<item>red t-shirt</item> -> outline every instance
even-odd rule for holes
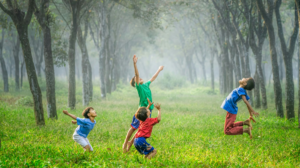
[[[137,138],[142,137],[149,138],[151,135],[153,126],[158,123],[159,123],[158,119],[156,118],[148,118],[144,121],[140,121],[140,125],[138,129],[138,132],[137,132],[135,137]]]

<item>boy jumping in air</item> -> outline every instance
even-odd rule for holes
[[[144,154],[146,159],[147,158],[150,159],[156,155],[157,151],[156,149],[149,144],[146,140],[147,137],[148,139],[151,135],[153,126],[158,123],[160,122],[161,118],[160,104],[155,104],[155,106],[158,110],[158,114],[157,118],[150,118],[151,113],[150,110],[145,107],[140,107],[137,111],[135,115],[138,120],[140,121],[140,125],[138,131],[135,136],[134,143],[135,148],[142,154]]]
[[[152,103],[152,95],[151,91],[149,87],[151,83],[155,80],[158,75],[163,69],[165,67],[161,66],[160,66],[156,73],[153,76],[150,80],[145,83],[144,83],[143,79],[139,77],[139,74],[136,63],[137,63],[137,58],[134,54],[133,59],[134,66],[135,74],[135,75],[131,80],[130,82],[131,86],[136,88],[140,99],[139,103],[139,107],[147,107],[148,105],[147,97]],[[124,153],[129,151],[131,146],[132,146],[134,140],[134,136],[130,142],[129,140],[135,130],[139,128],[140,122],[134,115],[132,120],[131,127],[128,132],[124,143],[123,146],[123,151]],[[150,109],[150,116],[151,118],[151,113],[153,108],[154,108],[152,104],[149,109]]]
[[[255,112],[248,101],[250,98],[247,94],[246,90],[251,90],[255,87],[255,83],[253,79],[254,78],[244,78],[239,81],[240,86],[232,91],[226,98],[223,102],[221,106],[221,108],[222,108],[227,111],[226,120],[225,118],[224,133],[227,135],[237,135],[245,133],[249,134],[250,138],[251,139],[252,139],[252,135],[251,131],[252,129],[251,120],[255,121],[252,116],[254,116],[253,115],[257,117],[260,113]],[[235,122],[237,113],[238,111],[237,102],[241,100],[243,100],[247,107],[250,115],[250,118],[242,122],[243,121],[237,122]],[[243,125],[247,125],[249,127],[247,128],[243,129]]]
[[[68,111],[64,110],[63,111],[64,114],[67,115],[76,120],[77,121],[72,120],[73,125],[74,124],[77,124],[78,126],[75,130],[74,134],[73,135],[73,140],[75,141],[83,147],[84,151],[93,151],[93,149],[87,137],[89,133],[94,127],[94,126],[96,123],[96,121],[94,120],[97,115],[95,111],[92,107],[87,107],[87,108],[83,110],[82,114],[85,118],[83,119],[79,118],[72,114],[68,113]]]

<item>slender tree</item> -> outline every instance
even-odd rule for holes
[[[283,57],[283,59],[285,64],[286,88],[285,86],[286,92],[286,105],[287,119],[293,119],[295,118],[294,105],[294,92],[293,71],[293,65],[292,61],[295,48],[296,41],[299,27],[298,18],[296,7],[296,3],[295,6],[295,12],[294,10],[295,21],[294,28],[290,38],[289,45],[289,47],[287,47],[284,36],[281,17],[279,9],[281,5],[282,1],[280,0],[276,0],[275,5],[275,11],[277,22],[278,31],[278,35],[280,40]]]
[[[300,32],[299,30],[298,45],[298,97],[300,97],[300,40],[299,41],[300,36]],[[297,9],[298,20],[298,24],[300,24],[300,0],[295,0],[295,2]],[[299,123],[298,127],[300,128],[300,98],[298,100],[298,125]]]
[[[86,106],[89,104],[90,100],[90,83],[91,82],[90,77],[91,77],[90,72],[90,65],[88,52],[86,44],[86,42],[88,31],[88,18],[86,18],[86,20],[84,24],[84,31],[82,31],[81,27],[79,24],[78,30],[78,34],[77,38],[78,44],[81,50],[82,56],[82,65],[81,63],[82,71],[82,82],[83,86],[82,91],[83,101],[83,105]]]
[[[57,119],[56,105],[55,88],[55,75],[53,62],[52,49],[52,42],[50,24],[52,19],[50,14],[49,7],[50,0],[42,0],[40,3],[40,7],[39,9],[35,3],[35,11],[34,13],[43,31],[43,52],[45,63],[45,67],[46,87],[47,107],[47,110],[48,118]]]
[[[265,23],[262,22],[262,18],[261,15],[258,10],[255,10],[254,5],[252,1],[251,0],[250,5],[245,1],[247,0],[242,0],[242,3],[244,8],[243,13],[246,19],[249,26],[249,34],[250,32],[249,43],[251,48],[255,56],[256,64],[256,68],[257,80],[256,80],[259,85],[262,97],[262,103],[263,109],[267,109],[267,97],[266,92],[264,75],[262,67],[262,50],[264,41],[266,38],[267,33],[267,29]],[[258,96],[259,98],[259,91],[256,95],[257,99],[256,108],[260,108],[259,104],[260,104]],[[254,13],[257,12],[257,18],[254,18],[253,13]],[[258,87],[254,88],[258,90]],[[256,35],[257,38],[255,38],[255,33]],[[250,8],[248,7],[251,6]]]
[[[267,29],[269,37],[269,43],[272,66],[273,80],[273,81],[275,97],[275,104],[277,113],[277,117],[278,116],[282,118],[284,117],[284,115],[282,103],[282,92],[281,85],[279,77],[279,72],[277,59],[277,55],[275,43],[275,35],[274,28],[272,22],[273,19],[272,18],[274,7],[274,5],[273,0],[267,0],[268,10],[268,14],[266,11],[263,2],[262,4],[262,0],[256,0],[257,5],[259,9],[261,15],[265,22]]]
[[[15,0],[13,4],[11,0],[6,0],[6,2],[8,6],[8,8],[4,7],[2,3],[0,1],[0,7],[4,12],[10,16],[13,21],[18,33],[23,52],[24,60],[26,65],[28,80],[30,85],[30,89],[33,96],[34,108],[36,123],[38,125],[45,125],[43,108],[42,103],[42,96],[40,88],[38,82],[34,65],[29,41],[28,36],[28,26],[31,20],[33,12],[34,12],[34,0],[28,0],[28,8],[26,13],[19,9],[18,5],[16,1]]]
[[[2,35],[0,43],[0,59],[2,74],[4,85],[4,92],[9,92],[8,78],[8,74],[4,58],[3,57],[3,51],[4,39],[5,31],[2,27],[2,33],[1,33]]]

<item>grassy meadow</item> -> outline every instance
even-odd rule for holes
[[[97,123],[88,137],[94,149],[93,153],[83,153],[82,147],[72,140],[72,134],[77,126],[72,124],[70,117],[63,115],[62,110],[66,109],[80,118],[83,108],[82,103],[80,82],[78,82],[76,92],[77,98],[76,110],[67,109],[68,86],[66,82],[57,81],[56,88],[58,120],[47,119],[45,91],[45,81],[40,80],[43,97],[43,102],[45,113],[46,126],[36,127],[31,97],[27,81],[20,92],[15,92],[12,81],[10,88],[11,92],[4,94],[2,81],[0,85],[0,135],[1,139],[0,160],[0,167],[136,167],[300,167],[300,131],[297,126],[297,121],[293,122],[277,118],[274,103],[271,99],[272,95],[270,89],[268,102],[269,110],[255,109],[260,113],[260,117],[256,118],[257,123],[253,124],[253,137],[251,141],[248,135],[231,136],[225,135],[223,131],[226,112],[220,108],[225,95],[213,94],[209,87],[200,86],[200,83],[170,90],[162,88],[155,81],[151,86],[153,101],[161,103],[162,121],[153,127],[152,136],[147,140],[159,153],[151,160],[146,160],[132,147],[129,153],[122,154],[122,146],[133,116],[138,107],[139,98],[136,90],[129,85],[119,85],[118,89],[104,100],[100,99],[100,89],[99,84],[94,84],[94,97],[90,106],[94,107],[98,115],[96,119]],[[249,114],[244,103],[240,101],[237,121],[242,121],[248,118]],[[152,117],[157,117],[157,109],[152,112]]]

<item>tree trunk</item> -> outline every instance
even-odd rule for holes
[[[294,89],[293,72],[292,59],[285,59],[285,63],[286,73],[286,88],[285,86],[286,94],[286,105],[287,119],[291,119],[293,120],[295,119],[294,104]]]
[[[69,84],[68,95],[68,107],[72,108],[70,109],[75,109],[76,99],[75,92],[76,94],[76,88],[75,69],[75,46],[77,34],[78,24],[78,20],[77,13],[80,11],[75,11],[78,9],[72,5],[72,22],[69,39],[69,46],[68,57],[69,69],[68,80]]]
[[[30,45],[28,37],[28,26],[18,25],[17,29],[21,44],[23,52],[24,59],[26,66],[27,71],[28,81],[30,85],[30,89],[33,96],[34,106],[35,118],[37,126],[38,125],[45,125],[44,114],[42,103],[42,96],[40,88],[38,82],[36,74],[35,68],[32,57]],[[15,25],[17,25],[16,22]]]
[[[102,1],[104,2],[100,5],[101,13],[101,31],[100,35],[101,41],[101,45],[99,55],[99,60],[100,82],[101,96],[102,98],[106,98],[106,81],[105,83],[106,77],[105,79],[106,71],[106,53],[106,44],[108,27],[107,18],[106,1]]]
[[[258,66],[256,66],[256,70],[255,72],[254,79],[256,84],[254,90],[254,100],[255,108],[259,108],[261,107],[260,98],[260,81],[258,73]]]
[[[25,72],[24,71],[24,66],[25,62],[23,59],[23,62],[21,64],[21,81],[20,85],[21,89],[23,85],[23,77]]]
[[[48,26],[44,26],[46,27],[43,27],[44,47],[44,53],[45,67],[46,87],[47,106],[47,110],[48,118],[56,119],[58,118],[56,108],[55,86],[55,74],[53,62],[51,40],[51,31],[49,27]]]
[[[19,91],[20,84],[19,79],[19,71],[20,73],[19,66],[19,57],[20,45],[20,41],[18,36],[17,39],[15,40],[17,40],[13,50],[13,52],[15,63],[15,90],[18,91]]]
[[[4,92],[8,92],[9,91],[8,76],[7,70],[3,56],[3,52],[4,38],[5,32],[3,28],[2,30],[2,38],[0,44],[0,59],[2,74],[4,85]]]
[[[275,35],[274,28],[272,24],[272,17],[269,16],[266,12],[262,3],[262,0],[256,0],[259,10],[266,24],[268,32],[270,52],[272,65],[273,81],[275,97],[275,103],[276,107],[277,115],[278,116],[282,118],[284,117],[284,115],[282,103],[282,92],[279,75],[279,71],[277,59],[277,55],[275,43]],[[273,10],[273,3],[268,2],[268,7],[270,13],[270,10],[272,14]]]
[[[236,71],[235,70],[236,76],[236,81],[235,83],[237,84],[236,87],[239,87],[239,84],[238,80],[242,79],[241,74],[240,58],[240,53],[239,55],[238,47],[235,40],[233,40],[233,47],[235,47],[236,56],[235,57]]]
[[[89,61],[88,67],[89,81],[89,90],[90,88],[89,93],[89,97],[90,103],[93,99],[93,85],[92,81],[93,83],[92,74],[92,68],[90,63]]]
[[[83,37],[81,28],[79,25],[78,30],[78,43],[81,50],[82,56],[82,65],[81,63],[82,71],[82,82],[83,86],[82,89],[82,93],[83,99],[82,97],[83,105],[84,106],[88,106],[90,99],[89,101],[90,96],[89,91],[90,91],[89,87],[90,87],[89,81],[90,83],[89,74],[89,62],[88,53],[84,37]],[[85,33],[87,33],[87,29],[85,29]]]
[[[298,126],[300,129],[300,39],[299,41],[300,36],[300,32],[299,30],[298,39]],[[297,9],[298,21],[299,26],[300,24],[300,0],[295,0],[296,5]]]
[[[211,78],[211,88],[214,93],[214,87],[215,89],[214,82],[214,54],[217,54],[212,51],[211,53],[212,53],[211,59],[210,60],[210,64]]]
[[[111,79],[112,81],[111,75],[112,75],[111,71],[112,61],[113,57],[112,59],[109,47],[109,36],[111,35],[108,35],[106,47],[106,57],[107,55],[106,62],[106,71],[105,69],[106,73],[105,77],[106,79],[106,93],[111,94],[111,89],[112,89],[111,85],[112,83]]]
[[[285,86],[286,92],[286,105],[287,117],[290,121],[295,119],[294,104],[294,91],[293,72],[293,65],[292,61],[294,52],[294,49],[297,37],[299,27],[297,11],[296,10],[296,4],[294,13],[295,17],[295,22],[294,29],[289,42],[289,47],[287,47],[284,36],[283,31],[280,13],[279,9],[281,4],[281,0],[276,0],[275,6],[275,12],[277,21],[278,33],[278,34],[280,41],[283,57],[283,59],[285,64],[285,68],[286,76],[285,74],[286,82],[286,88]]]

